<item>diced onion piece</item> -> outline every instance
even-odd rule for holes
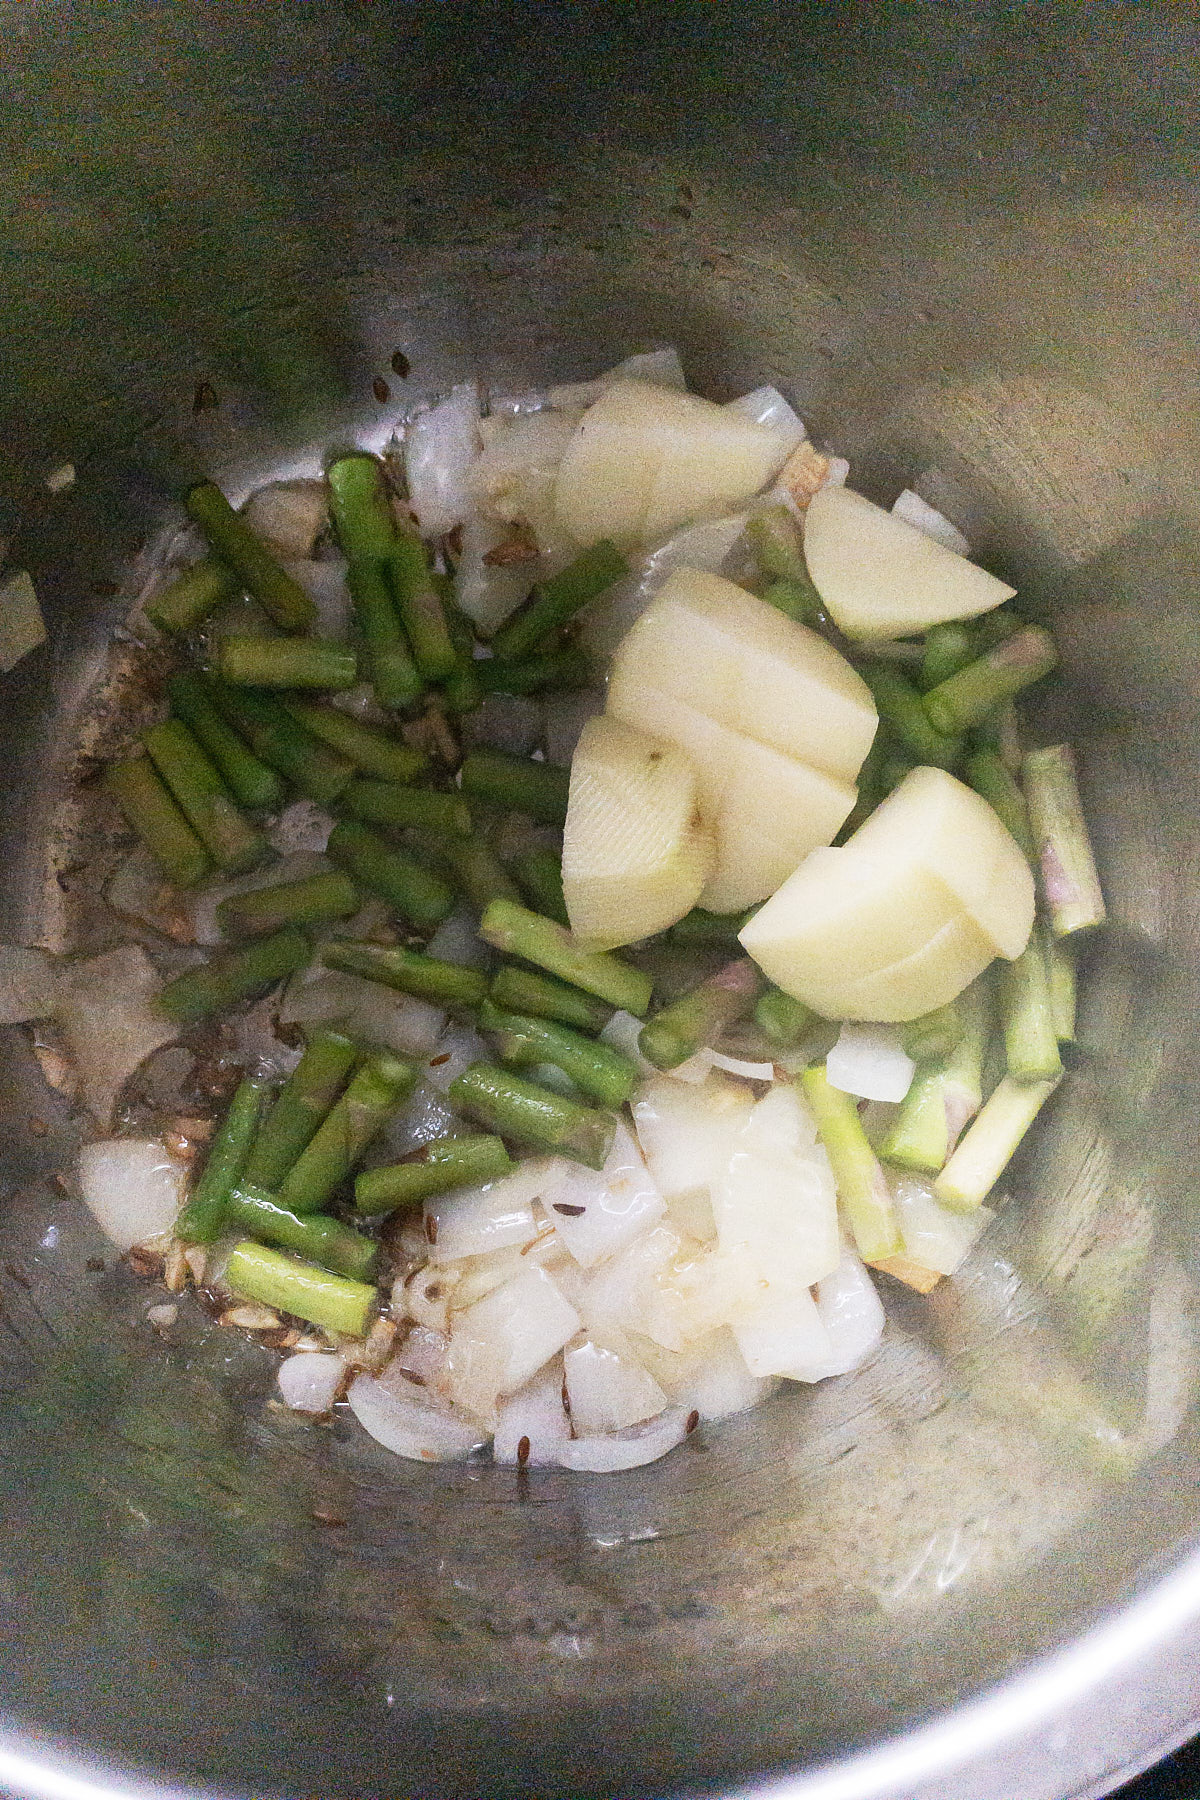
[[[905,1253],[912,1261],[941,1275],[950,1276],[956,1272],[977,1240],[996,1215],[985,1206],[966,1213],[949,1210],[934,1197],[930,1182],[915,1176],[900,1175],[893,1178],[892,1186]]]
[[[316,635],[343,641],[349,634],[353,610],[347,579],[347,564],[341,559],[325,561],[291,561],[284,564],[288,574],[309,594],[317,610]]]
[[[46,640],[47,633],[32,579],[27,571],[17,570],[0,584],[0,672],[8,672],[27,654]]]
[[[489,1048],[483,1038],[469,1025],[451,1023],[446,1026],[429,1058],[425,1079],[444,1093],[456,1078],[471,1062],[489,1059]]]
[[[666,539],[634,566],[629,575],[610,589],[599,605],[589,608],[584,614],[579,633],[581,642],[600,666],[606,665],[615,649],[670,576],[679,568],[691,568],[713,573],[721,573],[744,534],[750,514],[744,511],[686,527]]]
[[[419,1389],[433,1394],[444,1382],[450,1341],[444,1332],[417,1323],[379,1376],[380,1381],[400,1398],[417,1400],[421,1397]]]
[[[773,1081],[775,1072],[773,1062],[754,1061],[730,1056],[714,1050],[709,1052],[710,1066],[718,1070],[750,1081]]]
[[[854,1252],[844,1247],[837,1269],[818,1284],[817,1309],[828,1334],[831,1347],[830,1364],[822,1373],[831,1376],[845,1373],[859,1366],[880,1341],[884,1325],[884,1311],[869,1272]]]
[[[699,1187],[692,1190],[673,1196],[668,1206],[668,1223],[703,1245],[715,1239],[716,1231],[710,1188]]]
[[[0,949],[0,1024],[15,1024],[49,1017],[56,1009],[56,978],[53,964],[48,954],[40,949],[3,945]]]
[[[481,636],[490,638],[526,597],[540,570],[539,564],[491,564],[485,560],[508,535],[508,526],[472,511],[462,523],[460,555],[455,568],[455,597],[460,610],[473,622]]]
[[[485,969],[489,966],[489,949],[478,936],[475,916],[466,906],[460,906],[444,920],[426,946],[427,953],[434,958],[461,966]]]
[[[473,1424],[457,1416],[402,1397],[368,1374],[358,1375],[347,1393],[348,1404],[365,1431],[384,1447],[406,1458],[428,1462],[461,1460],[486,1442],[486,1435]]]
[[[725,1253],[746,1255],[763,1281],[806,1289],[836,1269],[840,1252],[836,1188],[826,1151],[816,1140],[812,1119],[794,1087],[776,1086],[752,1109],[736,1139],[727,1169],[710,1184],[719,1245]],[[786,1373],[783,1368],[750,1367],[755,1374]]]
[[[280,557],[294,561],[311,558],[316,542],[329,520],[327,487],[323,480],[299,479],[268,484],[250,496],[240,511],[250,529]]]
[[[494,1461],[501,1466],[538,1467],[557,1466],[562,1450],[570,1441],[571,1427],[562,1402],[563,1369],[557,1358],[530,1382],[503,1402],[498,1411],[492,1453]]]
[[[970,546],[965,536],[951,521],[914,491],[905,488],[893,503],[892,512],[950,550],[965,557],[970,554]]]
[[[639,1142],[657,1186],[666,1199],[705,1186],[726,1175],[738,1131],[748,1117],[754,1100],[746,1088],[713,1076],[698,1088],[686,1087],[661,1075],[647,1082],[635,1098],[632,1107]]]
[[[678,1064],[667,1073],[669,1079],[695,1086],[702,1084],[713,1070],[713,1052],[706,1046],[702,1046],[682,1063]]]
[[[267,830],[266,834],[271,845],[281,856],[309,853],[319,854],[325,851],[335,820],[314,801],[302,799],[289,804]]]
[[[673,346],[659,350],[631,355],[602,375],[590,381],[556,385],[549,390],[545,400],[552,408],[560,409],[589,406],[616,380],[638,380],[686,392],[686,381],[678,351]]]
[[[310,851],[299,851],[271,864],[230,880],[210,883],[191,901],[191,908],[194,938],[197,943],[206,946],[214,946],[223,942],[224,936],[217,918],[217,907],[226,899],[288,882],[303,880],[328,871],[332,867],[323,855]]]
[[[80,1187],[83,1200],[110,1241],[124,1254],[136,1245],[148,1243],[171,1230],[185,1195],[188,1178],[188,1166],[173,1159],[159,1139],[121,1138],[85,1144],[79,1158]]]
[[[470,1411],[485,1417],[493,1416],[497,1398],[519,1389],[576,1334],[581,1324],[580,1316],[545,1269],[535,1266],[525,1269],[452,1320],[449,1369],[452,1393]]]
[[[456,385],[449,395],[411,420],[406,429],[404,444],[405,470],[410,506],[417,518],[423,536],[439,536],[466,519],[471,509],[469,471],[479,450],[479,399],[477,385],[472,381]]]
[[[661,1413],[649,1422],[619,1433],[576,1438],[565,1445],[559,1459],[561,1467],[579,1472],[606,1473],[643,1466],[661,1458],[683,1441],[688,1434],[689,1413],[680,1408],[673,1408]]]
[[[593,1171],[573,1163],[562,1162],[559,1179],[541,1195],[544,1206],[558,1236],[577,1263],[588,1269],[617,1252],[659,1220],[666,1206],[649,1173],[639,1146],[623,1121],[618,1123],[610,1155],[601,1171]]]
[[[153,1052],[176,1038],[178,1028],[166,1020],[152,1005],[163,983],[148,956],[139,945],[124,945],[82,962],[67,964],[60,970],[56,1011],[79,1075],[83,1099],[104,1127],[109,1124],[116,1099],[127,1080]]]
[[[480,512],[496,521],[509,522],[528,520],[530,512],[549,502],[558,465],[582,414],[548,411],[506,420],[490,433],[486,445],[471,468],[469,482],[472,497]]]
[[[727,1327],[722,1327],[690,1345],[680,1358],[672,1379],[660,1365],[655,1365],[654,1372],[667,1390],[671,1403],[689,1411],[696,1410],[701,1421],[714,1422],[753,1407],[768,1397],[777,1385],[777,1378],[752,1376],[731,1332]]]
[[[820,1380],[833,1359],[832,1342],[813,1298],[806,1288],[790,1290],[782,1285],[771,1285],[755,1304],[732,1321],[733,1334],[750,1373],[757,1376],[782,1375],[794,1380],[811,1381]]]
[[[790,456],[807,435],[804,424],[782,394],[775,387],[765,386],[740,396],[727,404],[725,410],[746,418],[777,433],[784,458]]]
[[[286,1357],[277,1371],[277,1381],[281,1396],[287,1406],[298,1411],[316,1414],[328,1413],[334,1405],[345,1367],[341,1357],[333,1353],[303,1352]]]
[[[915,1063],[903,1049],[899,1032],[895,1027],[843,1023],[836,1043],[826,1058],[827,1078],[831,1086],[856,1096],[875,1101],[902,1101],[908,1091],[915,1071]]]
[[[531,1243],[540,1229],[532,1205],[547,1189],[557,1185],[560,1175],[558,1158],[545,1157],[526,1160],[511,1174],[477,1186],[461,1187],[425,1203],[426,1234],[430,1244],[430,1260],[440,1265],[469,1256],[480,1256],[499,1249]]]
[[[279,1008],[279,1023],[344,1025],[356,1039],[406,1055],[433,1055],[445,1022],[445,1013],[422,1000],[392,992],[380,984],[350,974],[322,969],[315,964],[297,972],[288,985]]]
[[[419,1080],[404,1106],[390,1117],[374,1143],[368,1159],[373,1165],[382,1166],[400,1160],[412,1151],[450,1132],[457,1123],[456,1116],[440,1090],[427,1080]]]
[[[672,1268],[683,1247],[678,1232],[662,1224],[635,1239],[625,1250],[602,1264],[578,1293],[578,1307],[590,1332],[603,1339],[632,1329],[668,1350],[681,1350],[685,1341],[676,1317],[677,1307],[668,1289]]]
[[[645,1421],[661,1413],[667,1402],[662,1388],[640,1364],[610,1347],[586,1337],[581,1341],[570,1344],[564,1352],[564,1375],[573,1429],[580,1436],[614,1432]]]

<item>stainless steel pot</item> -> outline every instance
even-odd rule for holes
[[[82,695],[111,656],[143,543],[172,513],[172,481],[196,465],[241,488],[473,371],[497,386],[574,376],[656,341],[678,342],[695,385],[718,395],[774,379],[880,499],[918,478],[1059,632],[1068,680],[1039,723],[1079,743],[1114,922],[1092,959],[1078,1067],[982,1254],[931,1306],[897,1300],[884,1351],[859,1377],[784,1398],[625,1481],[401,1465],[344,1428],[314,1431],[267,1407],[272,1358],[188,1317],[166,1348],[145,1331],[145,1293],[120,1272],[88,1272],[98,1241],[53,1176],[69,1164],[73,1122],[43,1091],[23,1033],[4,1036],[0,1786],[19,1795],[194,1794],[588,1796],[718,1788],[815,1800],[1096,1795],[1188,1733],[1200,1712],[1199,1446],[1189,1405],[1195,1369],[1200,835],[1198,768],[1196,45],[1191,8],[1008,4],[602,6],[2,0],[4,295],[0,316],[0,523],[47,604],[52,640],[3,682],[5,937],[56,943],[87,914],[57,811]],[[79,480],[62,498],[43,477],[69,458]]]

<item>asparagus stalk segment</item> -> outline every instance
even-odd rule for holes
[[[1060,1043],[1073,1041],[1076,1035],[1077,977],[1073,943],[1070,939],[1056,939],[1052,931],[1043,926],[1041,932],[1044,952],[1046,960],[1052,1012],[1056,1034]]]
[[[480,936],[496,949],[530,963],[636,1017],[645,1017],[653,993],[651,978],[610,952],[584,951],[565,928],[517,904],[504,900],[495,900],[487,907],[480,922]]]
[[[218,710],[202,677],[191,670],[178,673],[168,682],[168,694],[173,712],[192,732],[217,767],[239,804],[252,809],[273,809],[282,804],[285,790],[279,775],[256,755]]]
[[[347,579],[356,618],[366,649],[366,659],[375,696],[380,705],[392,710],[409,710],[420,699],[424,686],[395,610],[385,576],[385,564],[381,562],[350,562]]]
[[[375,1287],[335,1274],[293,1256],[244,1239],[232,1251],[225,1271],[228,1285],[243,1296],[288,1313],[320,1327],[351,1337],[364,1337],[377,1297]]]
[[[438,682],[451,676],[457,668],[458,658],[449,633],[441,598],[432,582],[425,549],[419,538],[412,534],[398,533],[386,564],[397,615],[409,643],[417,669],[425,681]]]
[[[306,878],[228,897],[217,905],[216,918],[226,935],[232,937],[250,937],[278,930],[287,925],[312,927],[350,916],[360,908],[361,897],[350,878],[341,871],[331,871]]]
[[[513,662],[533,655],[552,632],[568,622],[628,572],[628,564],[610,540],[601,539],[584,551],[561,572],[538,585],[528,600],[521,605],[495,635],[493,645],[496,657]]]
[[[354,765],[306,729],[272,695],[245,689],[236,689],[214,682],[208,689],[221,714],[247,739],[255,753],[308,797],[326,806],[336,799],[354,774]]]
[[[244,1000],[303,967],[311,958],[311,944],[303,932],[292,927],[217,956],[198,968],[188,970],[166,984],[157,997],[157,1007],[169,1020],[181,1025],[196,1023]]]
[[[484,691],[479,672],[484,664],[474,658],[475,638],[472,624],[454,603],[452,581],[438,582],[448,632],[455,652],[456,667],[443,683],[442,691],[447,710],[457,715],[471,711],[481,704]]]
[[[1044,894],[1055,936],[1059,939],[1104,923],[1106,910],[1081,803],[1073,754],[1066,744],[1030,751],[1024,759],[1023,780]]]
[[[276,1197],[279,1204],[301,1215],[320,1211],[354,1167],[395,1108],[406,1098],[416,1081],[416,1065],[387,1054],[370,1058],[357,1072],[279,1186]]]
[[[905,1052],[917,1062],[928,1061],[947,1056],[961,1040],[964,1028],[963,1016],[957,1001],[951,1001],[929,1013],[907,1023],[901,1027],[901,1040]]]
[[[141,740],[164,781],[219,868],[231,874],[244,872],[264,860],[270,852],[266,838],[242,816],[216,769],[186,725],[177,719],[170,719],[145,731]]]
[[[289,689],[342,690],[353,685],[358,679],[357,655],[352,647],[327,639],[230,633],[221,639],[218,657],[220,676],[231,685]]]
[[[998,1085],[933,1184],[934,1196],[949,1207],[967,1212],[982,1204],[1000,1177],[1037,1114],[1058,1085],[1059,1078],[1023,1083],[1006,1076]]]
[[[476,835],[470,838],[444,836],[437,848],[436,854],[454,882],[473,908],[482,914],[494,900],[520,901],[520,891],[498,857],[482,836]]]
[[[216,557],[207,556],[183,571],[160,592],[144,605],[145,616],[161,630],[173,634],[185,633],[196,627],[218,607],[241,591],[242,582],[232,569]]]
[[[378,982],[399,991],[446,1008],[473,1008],[482,1002],[487,992],[487,977],[478,970],[432,957],[420,951],[343,941],[327,945],[322,953],[325,966]]]
[[[227,1198],[224,1215],[225,1227],[296,1253],[325,1269],[357,1281],[367,1281],[373,1275],[378,1258],[378,1247],[370,1238],[329,1216],[321,1214],[300,1215],[280,1205],[271,1194],[244,1182],[235,1186]]]
[[[670,941],[686,946],[714,945],[735,945],[739,933],[752,916],[756,908],[750,908],[738,913],[718,914],[696,906],[669,928]]]
[[[503,1136],[548,1147],[591,1168],[602,1169],[610,1151],[616,1127],[616,1115],[580,1105],[504,1069],[477,1061],[455,1078],[449,1089],[450,1102]]]
[[[558,1068],[584,1096],[604,1106],[618,1108],[630,1098],[639,1078],[636,1064],[606,1044],[583,1035],[562,1024],[532,1015],[508,1013],[486,999],[479,1008],[480,1028],[497,1036],[500,1060],[511,1067],[531,1067],[546,1063]]]
[[[1039,626],[1027,626],[1010,636],[924,695],[925,712],[936,731],[949,735],[980,723],[990,712],[1057,667],[1058,654],[1049,633]]]
[[[489,991],[492,1002],[503,1010],[554,1020],[582,1031],[594,1034],[602,1030],[612,1016],[613,1006],[551,976],[506,963],[494,974]]]
[[[920,762],[950,770],[956,766],[962,751],[961,737],[952,732],[945,733],[933,723],[917,688],[895,669],[876,664],[864,668],[863,675],[874,699],[881,718],[899,743]]]
[[[998,751],[985,748],[974,751],[967,759],[965,773],[970,786],[987,801],[1027,857],[1034,862],[1036,857],[1028,809],[1021,787],[1006,765]]]
[[[730,962],[648,1021],[640,1032],[638,1041],[641,1054],[659,1069],[668,1070],[679,1066],[703,1046],[713,1044],[727,1026],[752,1011],[765,986],[757,966],[748,958],[742,957]]]
[[[1002,966],[1001,997],[1007,1071],[1010,1077],[1018,1082],[1035,1082],[1057,1078],[1062,1072],[1047,966],[1040,934],[1035,929],[1021,955],[1013,962]]]
[[[769,583],[761,597],[771,606],[796,622],[808,625],[816,624],[824,616],[819,594],[811,583],[792,579],[780,579]]]
[[[213,866],[207,851],[157,774],[149,757],[140,756],[107,765],[104,784],[169,881],[184,888],[199,883]]]
[[[428,759],[423,753],[395,740],[379,729],[364,724],[336,708],[306,701],[289,699],[285,704],[287,712],[307,730],[337,751],[365,775],[391,783],[412,781],[428,769]]]
[[[326,854],[348,870],[356,881],[382,895],[402,917],[420,929],[432,929],[453,911],[455,896],[452,888],[437,875],[387,843],[366,827],[354,821],[342,821],[330,833]]]
[[[829,1085],[823,1064],[813,1064],[801,1074],[800,1085],[816,1119],[819,1134],[830,1160],[840,1201],[860,1255],[865,1262],[876,1262],[901,1252],[903,1247],[898,1221],[886,1176],[866,1137],[853,1097]]]
[[[356,453],[336,459],[327,470],[332,518],[337,536],[347,560],[351,564],[384,560],[392,551],[396,535],[396,527],[383,470],[375,457],[362,453]]]
[[[343,1088],[358,1057],[357,1046],[343,1034],[327,1030],[315,1032],[298,1065],[283,1086],[258,1131],[243,1172],[243,1181],[250,1186],[270,1190],[277,1189],[330,1111]]]
[[[782,504],[774,504],[756,511],[747,522],[746,538],[762,573],[785,581],[812,585],[803,551],[802,534],[798,523],[788,508]]]
[[[316,607],[309,595],[283,569],[215,485],[206,481],[192,488],[185,497],[188,510],[223,559],[236,573],[247,590],[256,598],[277,624],[286,630],[311,630],[317,619]]]
[[[533,910],[569,928],[569,920],[565,906],[560,855],[547,848],[534,848],[524,852],[513,859],[513,868],[516,878]]]
[[[982,1077],[989,1011],[986,982],[980,981],[969,987],[957,1002],[961,1030],[958,1039],[941,1057],[919,1066],[881,1151],[886,1161],[914,1171],[935,1174],[944,1166],[967,1122],[977,1113],[982,1102]]]
[[[768,985],[755,1004],[752,1015],[755,1023],[772,1045],[779,1049],[789,1048],[799,1043],[818,1021],[818,1016],[802,1002],[775,987]]]
[[[391,782],[358,778],[350,782],[341,797],[342,804],[356,818],[365,823],[392,829],[418,828],[465,837],[473,830],[468,804],[460,796],[424,789],[415,789]]]
[[[544,823],[562,825],[566,816],[570,774],[569,769],[498,751],[476,751],[465,757],[461,770],[461,785],[464,793],[502,808],[519,812]]]
[[[567,690],[587,687],[593,676],[592,666],[585,652],[573,646],[509,662],[497,656],[476,661],[472,667],[481,692],[502,692],[517,695],[528,695],[548,688]]]
[[[355,1182],[355,1206],[360,1213],[371,1215],[422,1204],[427,1199],[462,1186],[492,1182],[512,1171],[513,1164],[501,1139],[491,1134],[435,1141],[426,1147],[422,1159],[360,1172]]]
[[[211,1145],[203,1172],[190,1197],[178,1215],[174,1229],[176,1237],[187,1242],[211,1243],[223,1229],[228,1199],[244,1168],[258,1126],[266,1088],[262,1081],[247,1078],[238,1085],[225,1117]]]
[[[947,621],[932,626],[925,635],[924,648],[919,679],[920,688],[926,692],[939,685],[972,661],[976,653],[975,642],[969,627],[960,621]]]

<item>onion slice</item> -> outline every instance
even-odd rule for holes
[[[870,1100],[898,1102],[905,1098],[915,1073],[915,1063],[903,1049],[898,1028],[890,1026],[843,1023],[837,1042],[826,1057],[826,1074],[831,1086],[856,1096]]]
[[[535,1467],[556,1466],[560,1461],[562,1452],[570,1440],[571,1427],[562,1402],[563,1370],[557,1357],[528,1384],[503,1403],[498,1413],[492,1451],[494,1461],[501,1466]]]
[[[277,1382],[283,1402],[294,1410],[315,1414],[328,1413],[333,1407],[345,1368],[341,1357],[333,1353],[302,1352],[285,1358],[277,1372]]]
[[[147,1243],[170,1231],[183,1201],[188,1178],[187,1166],[171,1157],[160,1139],[119,1138],[94,1142],[83,1147],[78,1164],[82,1198],[109,1240],[124,1254],[136,1245]]]
[[[426,1462],[461,1460],[485,1443],[488,1435],[463,1418],[401,1397],[371,1375],[359,1374],[346,1395],[350,1408],[365,1431],[384,1447],[401,1456]]]
[[[449,395],[412,419],[406,428],[404,449],[405,469],[410,504],[424,537],[441,536],[466,519],[471,507],[469,471],[479,449],[479,396],[476,384],[470,381],[455,386]]]
[[[560,1467],[579,1472],[606,1473],[643,1466],[661,1458],[686,1439],[691,1414],[680,1408],[671,1408],[648,1422],[618,1433],[577,1438],[564,1445],[559,1457]]]

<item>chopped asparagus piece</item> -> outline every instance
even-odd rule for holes
[[[257,755],[310,798],[326,806],[336,799],[355,773],[353,764],[311,733],[272,695],[213,682],[208,685],[211,696],[222,715],[246,738]]]
[[[1042,1081],[1022,1083],[1005,1076],[961,1140],[933,1186],[934,1196],[950,1208],[966,1211],[982,1204],[996,1183],[1037,1114],[1058,1085],[1058,1077]]]
[[[932,626],[925,635],[924,648],[919,678],[919,687],[924,691],[928,691],[942,683],[971,662],[977,653],[975,640],[969,627],[960,621],[947,621]]]
[[[242,1173],[258,1126],[265,1094],[265,1083],[246,1078],[238,1086],[225,1117],[212,1142],[203,1172],[192,1193],[177,1217],[174,1229],[176,1237],[187,1242],[211,1243],[223,1229],[226,1207],[230,1194]]]
[[[412,655],[391,598],[382,562],[352,562],[346,575],[356,618],[366,649],[366,661],[375,695],[380,705],[392,710],[405,711],[415,706],[425,687]]]
[[[789,1048],[799,1043],[818,1021],[818,1015],[803,1003],[777,988],[768,985],[757,1001],[753,1011],[753,1019],[770,1043],[780,1049]]]
[[[197,885],[211,869],[211,861],[203,844],[156,773],[148,756],[140,756],[107,765],[104,784],[169,881],[184,888]]]
[[[497,970],[491,981],[490,998],[496,1006],[507,1011],[551,1019],[592,1034],[602,1030],[613,1014],[613,1007],[576,987],[549,975],[507,964]]]
[[[1058,655],[1051,636],[1041,627],[1027,626],[1004,640],[925,695],[924,704],[929,721],[937,731],[950,735],[982,722],[991,711],[1057,667]]]
[[[1055,936],[1061,938],[1102,924],[1107,914],[1080,799],[1073,754],[1066,744],[1028,752],[1024,760],[1023,781],[1043,889]]]
[[[350,878],[340,871],[331,871],[302,879],[231,896],[219,903],[216,909],[217,920],[224,932],[230,937],[248,937],[278,930],[287,925],[312,927],[350,916],[361,907],[361,897]]]
[[[536,653],[549,634],[568,622],[628,572],[628,564],[610,540],[601,539],[582,552],[574,561],[556,575],[541,583],[500,629],[492,640],[496,658],[517,662]]]
[[[242,816],[216,769],[186,725],[177,719],[169,719],[143,732],[142,741],[163,780],[219,868],[230,874],[241,873],[263,861],[270,852],[266,838]]]
[[[1075,1037],[1077,996],[1077,977],[1073,942],[1069,939],[1056,939],[1051,931],[1043,925],[1040,929],[1047,966],[1052,1012],[1057,1037],[1060,1043],[1073,1041]]]
[[[535,848],[525,852],[513,859],[513,867],[517,880],[533,910],[545,917],[551,918],[565,927],[569,926],[563,891],[561,856],[548,848]]]
[[[423,1159],[365,1171],[355,1179],[355,1206],[360,1213],[375,1214],[422,1204],[427,1199],[460,1186],[472,1186],[494,1181],[511,1172],[514,1166],[501,1139],[490,1134],[433,1141],[424,1149]]]
[[[222,604],[236,595],[242,589],[242,582],[232,569],[216,557],[208,556],[183,571],[159,593],[146,603],[144,609],[147,618],[160,629],[171,634],[180,634],[192,630]]]
[[[225,1206],[225,1228],[247,1233],[256,1239],[290,1250],[323,1268],[351,1279],[365,1281],[372,1277],[378,1260],[378,1249],[374,1241],[326,1214],[299,1215],[280,1205],[273,1195],[243,1181],[232,1189]]]
[[[354,817],[368,824],[394,829],[416,828],[466,837],[472,833],[472,820],[468,804],[458,795],[408,787],[390,782],[357,778],[348,785],[341,797],[341,803]]]
[[[480,937],[506,955],[517,956],[635,1016],[644,1017],[649,1008],[652,992],[652,979],[611,953],[581,950],[569,932],[554,922],[509,901],[495,900],[486,908],[480,923]]]
[[[391,783],[412,781],[428,769],[428,759],[423,753],[395,740],[379,729],[362,723],[336,708],[311,702],[290,699],[284,703],[288,713],[310,732],[337,751],[365,775]]]
[[[464,793],[506,809],[517,811],[544,823],[562,825],[566,816],[570,774],[568,769],[497,751],[476,751],[465,757],[461,770],[461,785]]]
[[[1014,962],[1001,966],[1001,1004],[1008,1075],[1017,1081],[1032,1082],[1056,1078],[1062,1071],[1046,962],[1040,936],[1035,928],[1025,949]]]
[[[966,761],[965,773],[970,786],[988,802],[1029,860],[1035,860],[1035,853],[1027,803],[1020,786],[997,751],[985,748],[973,752]]]
[[[901,745],[921,763],[952,770],[958,762],[962,751],[961,736],[944,733],[932,723],[916,687],[894,669],[873,664],[864,669],[863,674],[874,699],[881,718]]]
[[[342,941],[328,944],[323,951],[323,960],[326,966],[369,979],[445,1008],[473,1008],[482,1002],[487,992],[487,977],[478,970],[459,964],[443,961],[419,951]]]
[[[396,527],[383,470],[376,458],[363,452],[337,458],[328,468],[331,513],[338,540],[349,564],[383,561],[392,551],[396,535]]]
[[[221,639],[218,655],[219,673],[230,685],[290,689],[339,690],[352,686],[358,680],[357,656],[353,648],[328,639],[230,633]]]
[[[305,933],[292,927],[217,956],[201,967],[185,971],[164,986],[157,998],[157,1008],[169,1019],[180,1025],[196,1023],[245,999],[291,974],[311,960],[311,945]]]
[[[238,803],[252,809],[274,809],[282,804],[285,790],[279,774],[259,758],[219,711],[202,676],[192,671],[182,671],[168,682],[168,693],[173,713],[188,726],[217,767]]]
[[[390,1055],[377,1055],[364,1062],[280,1184],[276,1196],[279,1204],[297,1213],[304,1214],[321,1211],[343,1180],[348,1176],[392,1112],[405,1099],[415,1083],[417,1070],[412,1063]]]
[[[368,828],[354,821],[342,821],[331,832],[327,846],[327,855],[347,869],[357,882],[382,895],[399,914],[420,929],[432,929],[453,911],[455,896],[451,887],[428,869],[388,844]]]
[[[321,1327],[352,1337],[363,1337],[378,1297],[375,1287],[337,1275],[291,1255],[246,1240],[239,1243],[229,1257],[225,1278],[232,1289],[248,1298],[286,1312]]]
[[[270,1190],[277,1189],[328,1114],[347,1081],[359,1054],[354,1043],[342,1034],[327,1030],[316,1032],[259,1129],[242,1176],[248,1186]]]
[[[841,1204],[851,1228],[860,1257],[872,1263],[902,1253],[903,1245],[897,1216],[886,1177],[866,1137],[853,1097],[829,1085],[823,1064],[813,1064],[799,1077],[801,1089],[814,1113],[820,1137],[829,1157]]]
[[[500,1060],[510,1066],[531,1068],[546,1063],[559,1069],[585,1097],[607,1107],[620,1107],[630,1098],[639,1078],[637,1064],[602,1042],[583,1035],[562,1024],[532,1015],[508,1013],[485,999],[478,1012],[481,1029],[498,1036]]]
[[[540,655],[532,655],[516,661],[503,660],[498,656],[479,660],[472,666],[480,692],[500,692],[518,695],[532,694],[546,689],[567,690],[587,687],[595,674],[590,660],[582,650],[573,646]]]
[[[977,1113],[982,1101],[983,1058],[987,1039],[989,1000],[986,980],[982,978],[961,994],[956,1004],[960,1025],[959,1038],[942,1056],[919,1066],[881,1151],[886,1162],[931,1175],[942,1169],[967,1122]]]
[[[947,1056],[956,1046],[963,1034],[963,1020],[957,1001],[952,1001],[901,1026],[901,1040],[905,1052],[917,1062],[934,1060]]]
[[[457,654],[450,636],[441,598],[431,578],[424,546],[415,535],[399,533],[386,564],[397,615],[407,638],[419,673],[426,682],[439,682],[454,674],[458,665]]]
[[[242,583],[280,627],[293,631],[311,630],[317,619],[316,607],[308,594],[279,564],[215,485],[206,481],[192,488],[185,498],[188,511],[205,532],[223,560],[237,573]]]
[[[544,1146],[595,1169],[604,1167],[616,1130],[616,1115],[580,1105],[501,1068],[477,1061],[455,1079],[448,1090],[451,1104],[467,1112],[503,1136]]]
[[[687,1060],[699,1049],[715,1042],[727,1026],[751,1012],[762,992],[764,981],[754,962],[744,957],[733,960],[649,1020],[640,1033],[638,1043],[642,1055],[660,1069],[671,1070]]]

